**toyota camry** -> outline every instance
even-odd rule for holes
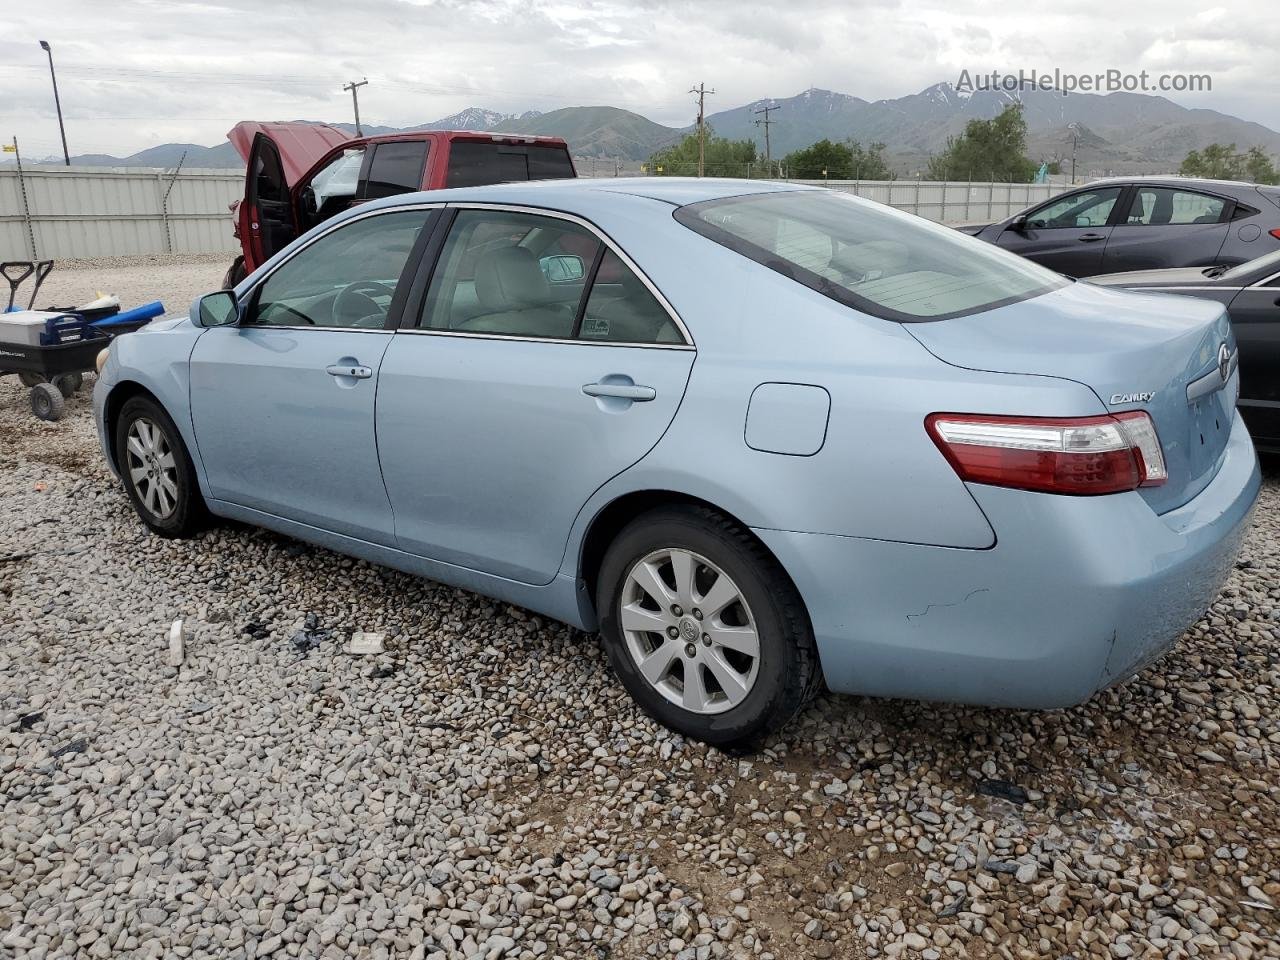
[[[823,683],[838,692],[1030,708],[1073,705],[1148,665],[1208,608],[1232,566],[1261,482],[1252,444],[1237,412],[1237,347],[1222,304],[1114,291],[1073,281],[971,237],[873,203],[815,188],[745,181],[644,178],[510,184],[389,197],[350,209],[295,240],[242,281],[109,346],[94,394],[103,451],[145,525],[162,536],[188,536],[211,516],[233,518],[535,610],[600,636],[617,678],[648,713],[671,727],[717,745],[750,740],[781,725]]]

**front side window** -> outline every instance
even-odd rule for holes
[[[1038,229],[1085,228],[1105,226],[1122,191],[1121,187],[1110,187],[1073,194],[1051,202],[1027,215],[1026,222],[1027,227]]]
[[[343,225],[312,242],[270,274],[259,287],[251,314],[251,324],[271,326],[381,329],[385,323],[390,302],[416,239],[433,211],[417,210],[395,212],[362,218]]]
[[[897,321],[937,320],[973,313],[1037,296],[1067,284],[1063,277],[1009,252],[948,228],[873,202],[823,190],[796,190],[701,202],[679,208],[674,217],[685,226],[828,297],[870,315]]]
[[[1140,187],[1135,191],[1126,222],[1130,225],[1167,225],[1216,224],[1222,220],[1226,204],[1224,199],[1190,191],[1156,187]]]
[[[421,328],[449,332],[618,343],[679,343],[684,341],[669,315],[637,275],[589,229],[574,222],[554,217],[507,211],[468,209],[459,211],[444,245],[424,306]]]

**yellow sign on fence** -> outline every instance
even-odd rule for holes
[[[3,144],[3,152],[10,153],[17,153],[17,148],[15,144]]]

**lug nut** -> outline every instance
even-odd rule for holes
[[[691,658],[696,655],[696,647],[693,643],[686,644],[685,652],[687,656]]]
[[[692,614],[695,619],[701,621],[703,618],[703,614],[701,610],[697,608],[692,609]]]
[[[673,615],[678,617],[683,615],[683,609],[678,605],[672,605],[671,612]]]
[[[673,626],[667,628],[667,635],[672,639],[678,639],[678,630]]]
[[[709,635],[704,633],[702,636],[702,641],[704,645],[709,647],[711,644],[711,639]]]

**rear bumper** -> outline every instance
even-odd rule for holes
[[[1083,701],[1099,689],[1126,678],[1161,653],[1210,606],[1233,567],[1262,480],[1250,438],[1237,414],[1216,478],[1194,499],[1175,511],[1157,516],[1137,493],[1091,498],[1044,495],[975,485],[970,488],[997,533],[998,543],[988,550],[955,549],[770,530],[755,530],[790,572],[808,607],[828,685],[838,692],[1028,708],[1058,708]]]

